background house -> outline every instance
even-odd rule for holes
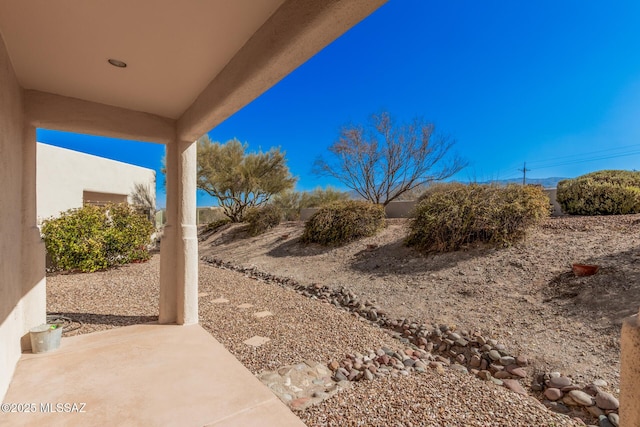
[[[36,176],[37,188],[37,212],[38,224],[48,218],[57,216],[62,212],[74,208],[79,208],[86,204],[93,204],[120,203],[127,202],[133,204],[131,197],[135,184],[140,184],[149,189],[151,197],[155,200],[156,174],[154,170],[50,145],[37,143],[37,172]]]

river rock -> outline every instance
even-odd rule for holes
[[[586,407],[587,411],[592,415],[595,417],[599,417],[599,416],[604,414],[604,411],[596,406],[594,405],[592,406],[590,406]]]
[[[563,396],[563,394],[559,389],[555,388],[547,388],[544,393],[545,397],[551,401],[555,401],[559,399]]]
[[[500,360],[501,356],[500,353],[496,350],[493,350],[489,351],[488,356],[492,359],[490,360],[496,361]]]
[[[607,387],[608,383],[603,379],[597,379],[592,382],[592,384],[595,386],[600,388]]]
[[[469,362],[471,368],[476,368],[480,367],[481,363],[481,358],[477,355],[472,355]]]
[[[599,418],[599,426],[602,427],[613,427],[613,425],[609,420],[606,415],[601,415],[597,418]]]
[[[619,401],[611,394],[606,392],[600,391],[595,398],[596,405],[602,409],[607,410],[613,410],[618,409],[619,405]]]
[[[450,366],[450,369],[460,372],[465,373],[465,374],[468,373],[468,369],[466,367],[456,363],[455,363]]]
[[[490,372],[486,370],[482,370],[478,372],[478,377],[486,381],[489,380],[492,376]]]
[[[503,370],[501,371],[496,371],[493,376],[498,379],[505,379],[512,378],[511,374],[508,372]]]
[[[522,395],[527,396],[527,393],[517,380],[511,379],[502,379],[503,383],[506,387],[515,392]]]
[[[515,364],[516,362],[515,358],[511,356],[504,356],[500,357],[500,364],[504,366]]]
[[[528,364],[528,359],[526,356],[522,355],[518,356],[517,355],[516,362],[519,366],[527,366]]]
[[[572,380],[571,379],[567,377],[559,376],[558,377],[552,376],[549,381],[548,385],[549,387],[558,388],[562,388],[568,386],[572,384]]]
[[[568,392],[568,395],[577,403],[582,406],[592,406],[594,403],[594,399],[588,394],[582,391],[578,390],[573,390]]]
[[[511,373],[513,375],[521,378],[525,378],[527,374],[525,370],[518,365],[516,364],[511,364],[513,365],[508,365],[506,368],[507,372]]]
[[[572,397],[568,395],[564,395],[562,399],[562,401],[565,405],[570,406],[579,406],[579,405]]]

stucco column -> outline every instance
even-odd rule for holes
[[[179,180],[179,199],[178,211],[180,223],[179,233],[182,252],[178,253],[179,267],[177,306],[177,324],[191,324],[198,323],[198,249],[196,215],[196,204],[197,142],[190,142],[180,141],[178,148],[179,162],[178,160]]]
[[[29,125],[24,128],[23,136],[22,201],[21,213],[22,217],[22,248],[21,259],[22,293],[23,297],[21,301],[23,321],[23,334],[21,340],[21,346],[23,350],[31,348],[28,331],[33,327],[46,322],[46,283],[45,260],[45,249],[37,223],[36,172],[36,160],[37,148],[35,127]]]
[[[620,388],[620,426],[640,426],[640,330],[639,314],[627,318],[623,321],[621,340],[621,365]]]
[[[193,324],[198,322],[198,256],[196,224],[196,142],[177,141],[167,144],[166,162],[167,198],[166,206],[167,220],[161,245],[160,290],[160,306],[159,323]]]
[[[177,250],[176,227],[178,211],[178,185],[177,146],[174,142],[166,145],[165,165],[166,169],[166,207],[165,211],[166,217],[161,243],[160,258],[160,290],[159,323],[175,323],[177,319],[177,292],[176,288],[177,258]]]

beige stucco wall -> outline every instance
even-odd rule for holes
[[[555,189],[544,189],[545,194],[546,193],[550,200],[553,209],[551,215],[554,216],[559,216],[563,215],[562,209],[560,205],[557,201],[557,189],[553,188]]]
[[[83,204],[83,195],[84,191],[91,192],[130,195],[135,183],[142,183],[148,186],[155,198],[155,171],[150,169],[137,166],[42,143],[38,143],[37,164],[37,201],[38,207],[37,214],[39,222],[72,208],[80,208]]]
[[[385,208],[385,213],[387,218],[409,218],[416,204],[416,201],[393,201],[388,204]],[[300,213],[300,217],[301,221],[306,221],[311,218],[311,216],[317,212],[319,208],[302,208]]]
[[[22,218],[21,214],[22,200],[22,148],[24,126],[23,113],[22,94],[7,54],[4,43],[0,34],[0,219],[0,382],[0,397],[4,397],[16,364],[21,352],[20,341],[23,325],[23,314],[21,309],[22,291],[21,253],[22,249]]]
[[[388,204],[385,208],[385,213],[388,218],[409,218],[416,204],[415,199],[410,201],[393,201]]]

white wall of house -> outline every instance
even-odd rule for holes
[[[155,199],[155,182],[156,178],[154,170],[104,158],[46,144],[37,143],[37,214],[39,223],[43,220],[59,214],[69,209],[82,207],[85,194],[91,199],[98,198],[102,201],[130,200],[130,195],[136,182],[148,186]]]

